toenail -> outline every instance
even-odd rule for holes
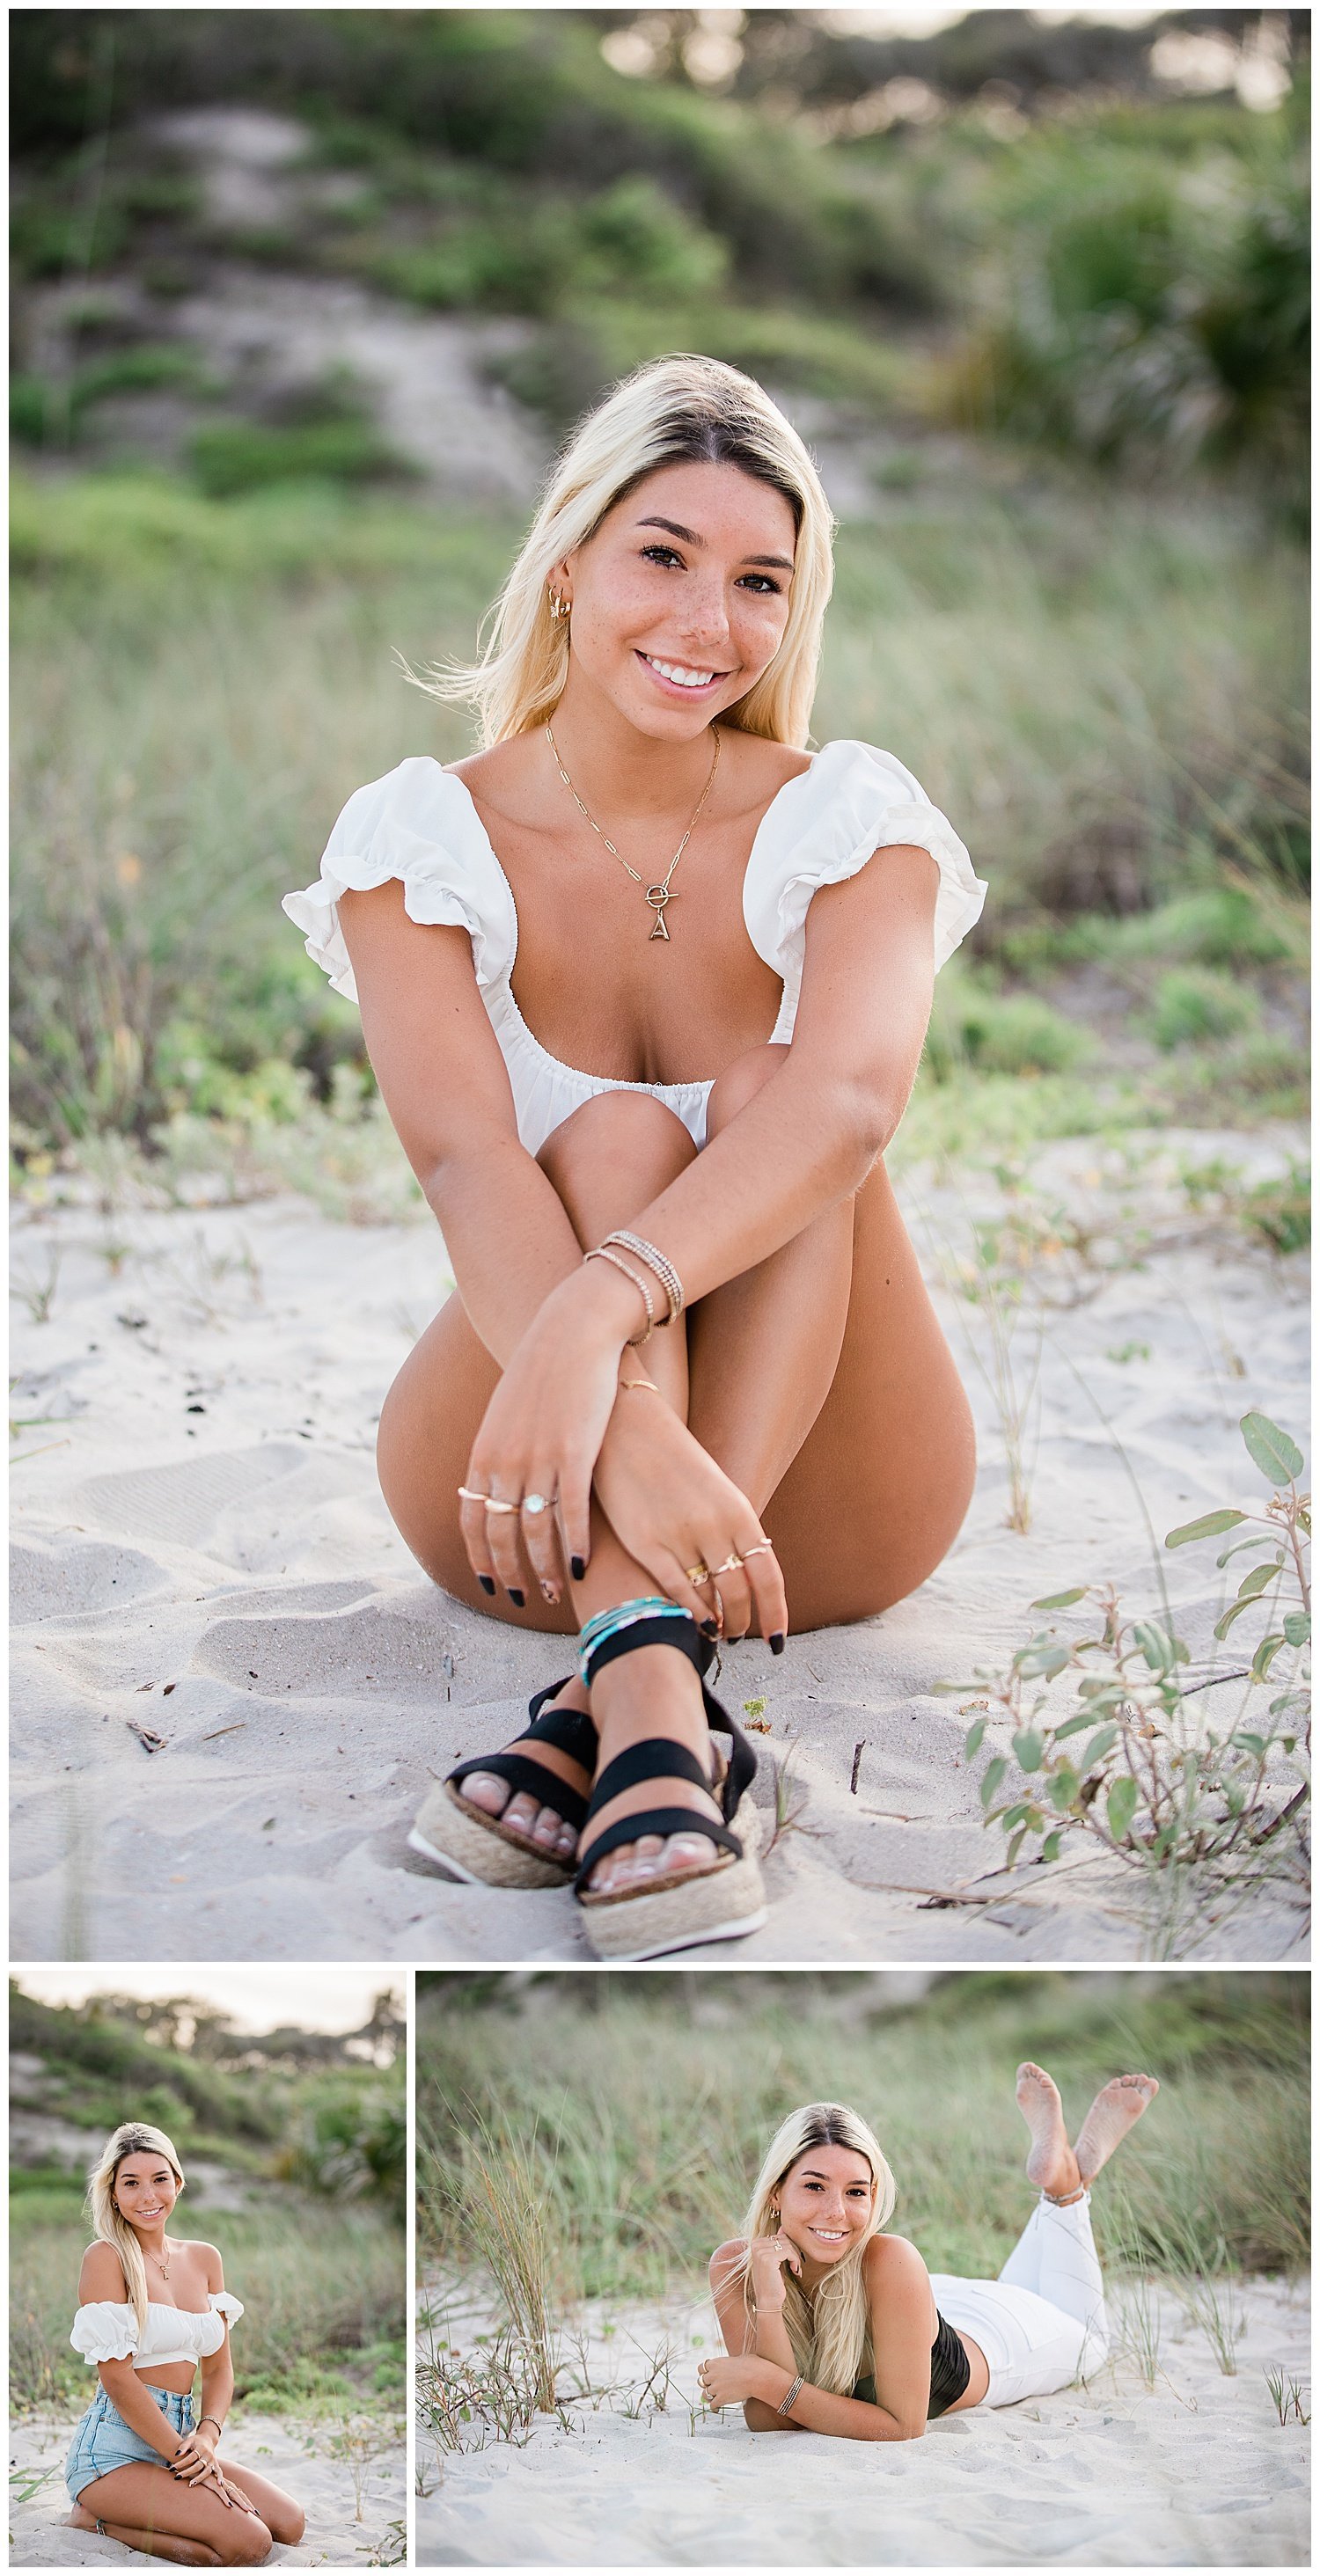
[[[484,1574],[478,1574],[477,1580],[484,1593],[493,1597],[496,1591],[496,1586],[493,1579]]]
[[[580,1581],[584,1578],[586,1569],[584,1560],[580,1555],[574,1554],[571,1559],[571,1572],[574,1580]]]
[[[771,1653],[777,1656],[782,1654],[785,1648],[785,1632],[773,1632],[768,1641]]]
[[[520,1588],[508,1587],[508,1598],[519,1608],[525,1606],[525,1594]]]

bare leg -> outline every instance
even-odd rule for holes
[[[297,2502],[267,2479],[222,2457],[217,2463],[226,2479],[247,2496],[256,2513],[269,2530],[273,2541],[283,2546],[295,2546],[303,2538],[306,2522],[304,2511]]]
[[[881,1164],[855,1200],[827,1211],[779,1254],[703,1302],[691,1320],[689,1418],[696,1435],[763,1513],[784,1570],[795,1628],[869,1616],[914,1590],[946,1553],[965,1515],[975,1471],[970,1413]],[[558,1612],[531,1595],[524,1611],[483,1598],[468,1567],[452,1502],[497,1373],[454,1297],[412,1352],[383,1409],[378,1459],[385,1498],[407,1542],[434,1579],[476,1609],[523,1626],[561,1630],[653,1583],[598,1521],[586,1585]],[[602,1095],[557,1131],[541,1158],[584,1241],[636,1216],[692,1154],[686,1131],[645,1094]],[[602,1676],[593,1704],[605,1759],[646,1733],[674,1735],[702,1756],[707,1740],[694,1679],[673,1652],[660,1649],[629,1657]],[[716,1082],[709,1107],[712,1132],[729,1123],[782,1058],[769,1046],[741,1059]],[[672,1857],[630,1846],[605,1861],[597,1885],[616,1886]],[[673,1328],[647,1347],[647,1362],[677,1373],[683,1365],[682,1339]],[[516,1810],[503,1783],[491,1784],[490,1811],[535,1824],[532,1801]],[[581,1788],[582,1772],[547,1749],[547,1765]],[[627,1792],[615,1814],[653,1802],[652,1790]],[[710,1867],[711,1845],[694,1836],[690,1866]],[[568,1838],[542,1816],[547,1847],[568,1850]],[[675,1803],[700,1800],[675,1786]],[[584,1704],[573,1684],[565,1703]]]
[[[378,1456],[383,1491],[398,1525],[429,1573],[476,1608],[509,1616],[477,1591],[454,1518],[437,1527],[435,1455],[454,1449],[452,1413],[461,1404],[463,1453],[454,1482],[460,1482],[480,1415],[496,1383],[496,1368],[453,1298],[410,1356],[382,1411]],[[646,1094],[610,1093],[594,1099],[555,1132],[540,1156],[584,1246],[635,1217],[695,1156],[691,1136],[673,1114]],[[668,1647],[638,1652],[602,1674],[589,1703],[601,1735],[601,1767],[633,1743],[658,1734],[683,1743],[709,1768],[709,1737],[697,1678],[686,1659]],[[556,1615],[529,1590],[528,1615],[516,1624],[576,1629],[598,1610],[654,1590],[653,1578],[627,1554],[598,1510],[593,1511],[591,1559],[583,1582],[571,1585],[572,1609]],[[491,1774],[471,1773],[462,1794],[549,1851],[571,1856],[576,1838],[554,1812]],[[592,1885],[616,1885],[625,1870],[643,1880],[665,1871],[708,1868],[715,1854],[707,1836],[652,1837],[609,1856]],[[682,1415],[687,1405],[687,1342],[682,1327],[670,1327],[647,1346],[647,1371]],[[555,1747],[537,1746],[535,1759],[581,1792],[589,1786],[580,1767]],[[713,1802],[684,1781],[665,1784],[663,1803],[718,1814]],[[657,1804],[656,1786],[643,1784],[610,1803],[604,1820]],[[588,1694],[575,1677],[559,1695],[559,1705],[586,1709]],[[484,1392],[469,1412],[471,1376]]]
[[[172,2477],[165,2468],[136,2463],[113,2470],[83,2489],[74,2512],[104,2524],[107,2534],[126,2546],[176,2563],[230,2566],[263,2565],[272,2545],[272,2532],[258,2513]],[[86,2519],[76,2527],[89,2527]]]
[[[1127,2074],[1114,2079],[1101,2089],[1086,2116],[1076,2141],[1076,2158],[1081,2182],[1088,2186],[1159,2091],[1158,2080],[1139,2074]]]
[[[64,2527],[91,2532],[98,2531],[129,2549],[164,2559],[170,2563],[214,2567],[222,2563],[214,2550],[201,2543],[138,2530],[94,2516],[77,2504],[65,2519]]]
[[[1077,2159],[1068,2142],[1058,2088],[1046,2072],[1032,2062],[1025,2062],[1017,2068],[1016,2099],[1031,2134],[1031,2145],[1026,2162],[1027,2178],[1051,2198],[1064,2199],[1082,2188]]]

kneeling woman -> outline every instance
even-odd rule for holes
[[[1108,2348],[1102,2280],[1089,2217],[1089,2184],[1159,2088],[1149,2076],[1121,2076],[1102,2089],[1070,2147],[1056,2086],[1040,2068],[1026,2063],[1018,2071],[1017,2098],[1033,2138],[1026,2171],[1041,2197],[997,2281],[931,2275],[913,2244],[882,2232],[895,2200],[894,2180],[873,2133],[853,2111],[838,2105],[810,2105],[790,2115],[774,2139],[756,2185],[744,2237],[719,2247],[709,2272],[728,2357],[702,2362],[703,2397],[715,2409],[740,2403],[751,2430],[808,2430],[861,2440],[913,2439],[937,2415],[1050,2394],[1099,2368]]]
[[[305,2529],[302,2509],[268,2481],[217,2456],[234,2382],[228,2331],[244,2313],[241,2301],[224,2290],[220,2253],[212,2246],[170,2236],[166,2228],[185,2182],[177,2153],[163,2131],[131,2122],[110,2136],[90,2181],[88,2204],[96,2239],[84,2256],[71,2343],[97,2371],[101,2387],[76,2430],[66,2465],[73,2528],[94,2529],[132,2549],[179,2564],[208,2566],[261,2565],[274,2542],[296,2544]],[[194,2423],[192,2391],[200,2364],[202,2411]]]

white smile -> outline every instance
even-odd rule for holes
[[[838,2243],[846,2240],[846,2231],[829,2231],[818,2228],[813,2228],[809,2231],[817,2236],[820,2240],[829,2243]]]
[[[715,681],[723,679],[728,674],[665,662],[642,651],[639,656],[646,665],[672,684],[687,689],[696,690],[708,687]]]

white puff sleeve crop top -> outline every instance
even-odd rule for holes
[[[143,2370],[182,2361],[197,2362],[219,2351],[227,2327],[232,2327],[244,2313],[243,2304],[228,2292],[210,2294],[207,2310],[198,2313],[150,2301],[145,2326],[140,2331],[130,2302],[93,2302],[77,2309],[69,2340],[74,2348],[92,2368],[106,2361],[132,2358],[134,2369]]]
[[[358,997],[336,907],[343,893],[401,880],[407,915],[417,923],[459,926],[469,931],[477,984],[509,1071],[521,1141],[533,1154],[564,1119],[594,1093],[619,1089],[646,1090],[672,1107],[702,1145],[710,1083],[632,1084],[586,1073],[550,1055],[523,1020],[511,988],[519,929],[514,896],[464,782],[429,756],[416,756],[351,795],[331,833],[316,884],[284,897],[283,909],[304,934],[307,951],[349,1001]],[[940,868],[934,932],[934,966],[941,967],[980,915],[987,890],[952,826],[896,757],[853,739],[829,744],[773,797],[757,829],[744,880],[743,914],[751,945],[782,979],[783,996],[772,1039],[786,1044],[792,1037],[803,968],[806,917],[815,890],[858,874],[877,850],[906,843],[929,850]]]

